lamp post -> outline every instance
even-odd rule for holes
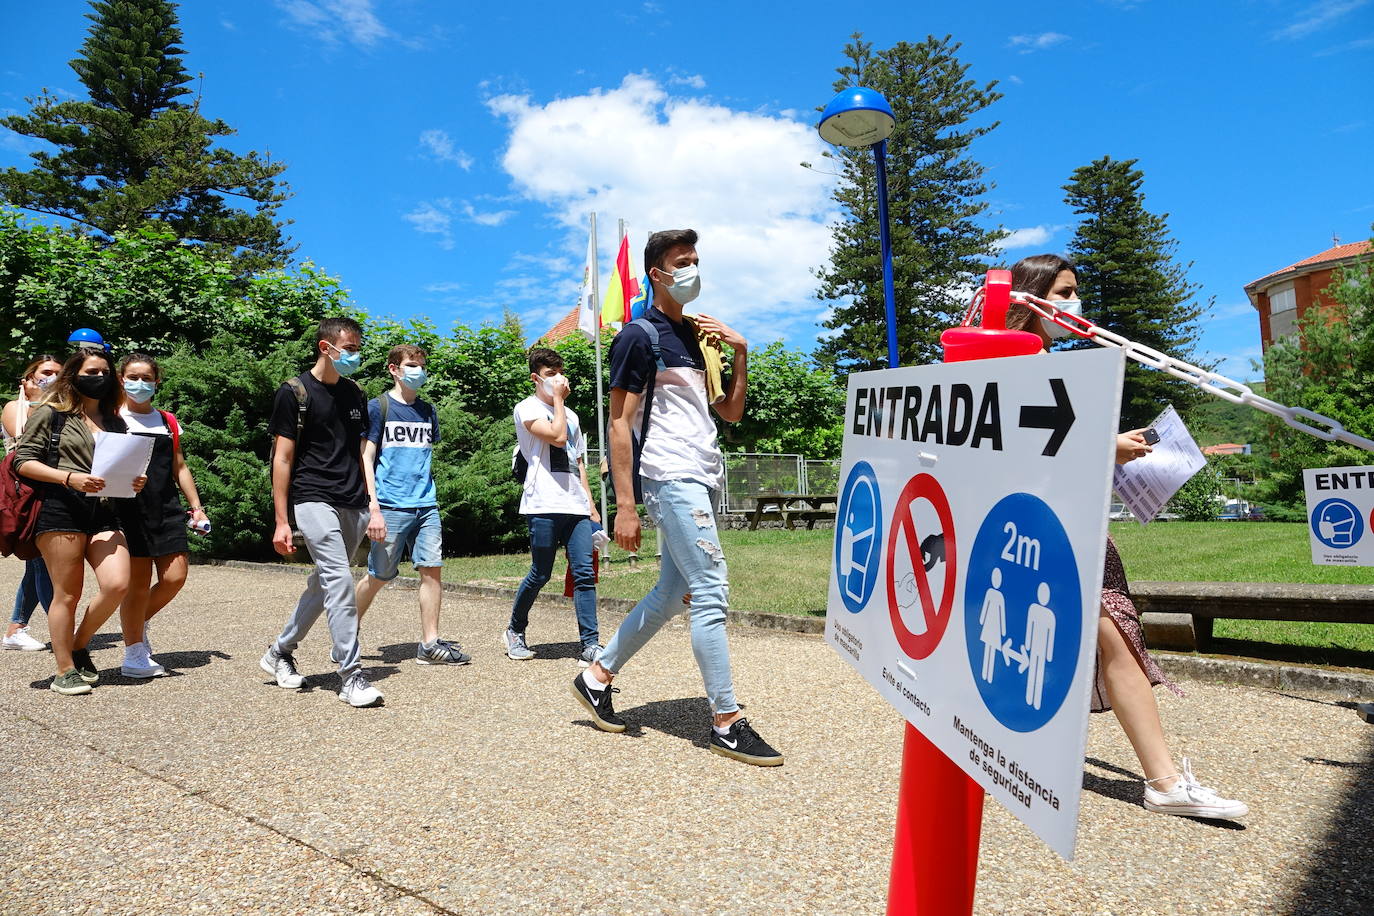
[[[841,92],[824,108],[818,128],[821,138],[832,144],[849,147],[870,147],[875,155],[887,333],[889,369],[899,365],[890,231],[889,227],[886,167],[886,142],[895,127],[895,119],[891,107],[881,93],[865,87],[854,87]]]
[[[906,728],[888,903],[888,916],[955,916],[972,913],[983,807],[983,789],[908,722]],[[895,127],[895,119],[888,101],[875,90],[860,87],[843,90],[824,109],[818,129],[822,138],[833,144],[852,147],[870,146],[875,154],[886,313],[889,369],[898,368],[899,364],[886,179],[886,141]]]

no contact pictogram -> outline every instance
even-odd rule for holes
[[[917,660],[927,658],[938,645],[949,623],[955,594],[957,554],[953,517],[948,500],[942,488],[933,476],[922,473],[910,479],[897,498],[889,531],[886,558],[889,613],[897,642],[906,655]],[[924,633],[913,633],[902,618],[899,583],[895,581],[895,561],[898,544],[904,545],[910,560],[916,595],[925,624]],[[939,531],[919,532],[912,510],[916,500],[926,500],[933,508],[939,523]],[[940,563],[944,565],[943,586],[937,605],[930,586],[930,573]]]

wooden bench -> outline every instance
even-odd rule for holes
[[[794,530],[796,522],[805,522],[808,530],[813,530],[816,521],[835,520],[837,496],[833,494],[800,495],[790,494],[763,494],[755,498],[755,507],[750,518],[749,530],[756,530],[764,520],[780,520],[788,530]]]
[[[1169,582],[1140,581],[1131,584],[1131,593],[1140,612],[1147,642],[1152,648],[1203,651],[1209,648],[1215,619],[1272,620],[1374,624],[1374,586],[1270,583]]]

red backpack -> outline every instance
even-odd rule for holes
[[[26,560],[37,558],[40,552],[35,542],[35,529],[42,502],[34,481],[17,474],[14,469],[15,452],[11,451],[0,463],[0,555],[12,555],[19,559]],[[50,465],[67,418],[65,413],[55,412],[49,439],[46,463]]]

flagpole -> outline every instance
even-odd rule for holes
[[[595,369],[596,401],[599,453],[599,459],[596,471],[599,483],[600,511],[603,526],[611,528],[607,514],[606,483],[601,470],[601,462],[605,461],[609,468],[609,463],[603,405],[602,365],[601,302],[597,261],[596,226],[596,213],[592,210],[590,217],[591,248],[593,261],[591,270],[592,300],[597,311],[596,330],[594,341],[595,349]],[[608,542],[606,549],[606,559],[609,560],[611,546]]]

